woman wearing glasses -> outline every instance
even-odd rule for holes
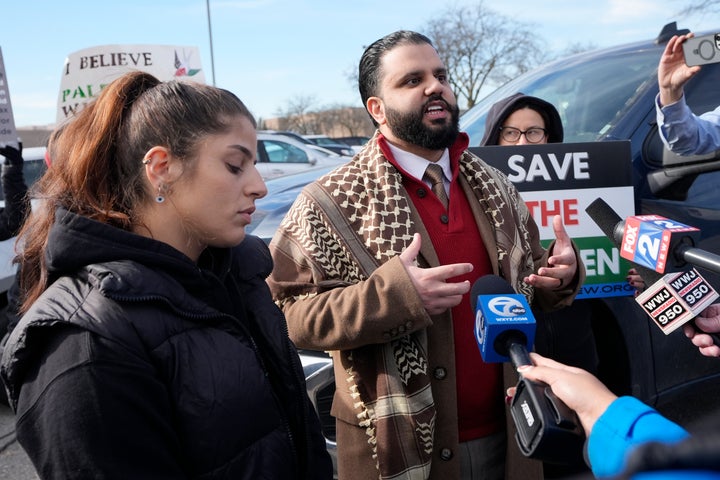
[[[513,145],[559,143],[563,142],[563,128],[560,116],[555,107],[547,101],[520,93],[516,93],[497,102],[489,110],[485,126],[485,130],[481,145]]]

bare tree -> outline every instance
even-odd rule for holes
[[[337,104],[327,107],[317,114],[321,127],[320,131],[333,137],[342,136],[371,136],[375,129],[369,116],[365,108]]]
[[[713,12],[720,12],[720,0],[697,0],[687,4],[679,13],[678,15],[688,15],[697,14],[706,15]]]
[[[541,63],[545,58],[545,41],[530,30],[530,26],[516,21],[487,8],[480,2],[475,6],[451,6],[439,17],[430,21],[423,30],[431,39],[448,69],[450,82],[456,95],[467,102],[467,108],[473,107],[480,97],[481,90],[486,86],[498,86]]]
[[[286,101],[286,108],[277,110],[276,114],[279,118],[278,125],[278,129],[283,130],[290,130],[302,134],[311,134],[319,131],[319,125],[317,121],[317,115],[313,115],[317,110],[317,98],[313,95],[298,95]]]

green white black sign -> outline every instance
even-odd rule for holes
[[[567,143],[532,145],[475,147],[470,149],[482,159],[505,173],[519,190],[539,228],[542,242],[545,246],[555,238],[552,228],[553,215],[561,215],[566,230],[578,247],[587,273],[587,278],[577,298],[589,298],[632,295],[635,291],[626,281],[627,272],[632,265],[620,256],[619,251],[585,212],[586,207],[597,198],[603,198],[621,218],[635,214],[631,166],[630,141],[609,141],[605,142]]]

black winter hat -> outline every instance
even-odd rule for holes
[[[487,116],[485,126],[485,131],[481,142],[481,146],[492,145],[499,145],[500,128],[508,117],[514,112],[519,109],[527,107],[531,108],[541,114],[545,121],[545,128],[548,134],[548,143],[563,143],[563,128],[560,116],[556,108],[550,103],[544,100],[518,92],[495,103],[490,109]]]

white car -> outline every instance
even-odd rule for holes
[[[353,157],[356,152],[351,146],[333,139],[325,135],[311,134],[313,135],[304,135],[304,138],[316,145],[330,150],[340,155]]]
[[[338,166],[348,161],[350,157],[341,156],[320,148],[313,148],[291,137],[277,134],[271,134],[258,132],[257,161],[257,168],[265,180],[291,174],[299,173],[319,167],[332,166]]]

